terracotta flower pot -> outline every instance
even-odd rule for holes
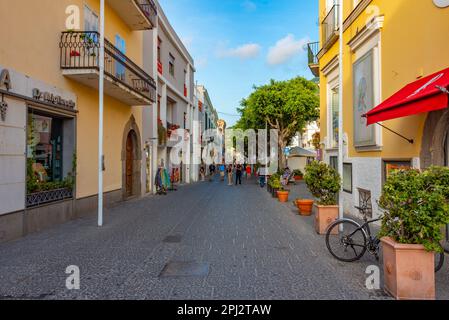
[[[315,205],[316,209],[315,227],[318,234],[322,235],[326,234],[327,229],[334,221],[338,219],[339,211],[339,207],[337,206],[327,206]],[[335,228],[334,229],[335,234],[337,234],[339,229]]]
[[[285,190],[283,191],[277,191],[279,201],[283,203],[289,202],[288,201],[289,195],[289,191],[285,191]]]
[[[277,195],[278,189],[272,188],[272,194],[273,198],[277,198],[279,196]]]
[[[296,176],[294,177],[295,181],[302,181],[303,179],[303,177],[301,176]]]
[[[301,199],[296,201],[296,204],[298,208],[299,212],[300,215],[305,216],[311,216],[312,214],[314,201],[313,200],[309,200]]]
[[[405,244],[399,244],[389,237],[381,238],[382,243],[385,284],[385,291],[394,297],[399,300],[435,300],[436,295],[435,284],[435,279],[434,262],[435,256],[433,252],[427,252],[423,245]]]

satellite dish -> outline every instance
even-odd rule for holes
[[[433,0],[434,4],[438,7],[440,8],[444,8],[449,7],[449,0]]]

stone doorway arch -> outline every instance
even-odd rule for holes
[[[124,129],[122,145],[122,196],[124,200],[141,195],[141,172],[142,152],[140,135],[140,131],[133,115],[131,117]]]
[[[427,117],[424,129],[423,136],[421,154],[421,168],[427,168],[433,165],[442,166],[446,165],[446,146],[449,128],[449,109],[444,109],[438,111],[430,112]]]

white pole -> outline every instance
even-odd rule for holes
[[[339,0],[338,14],[339,30],[339,132],[338,155],[338,171],[341,177],[343,177],[344,145],[343,136],[344,138],[343,115],[343,64],[344,45],[343,32],[344,34],[343,25],[343,1]],[[343,185],[339,194],[339,217],[340,219],[344,218],[343,199]]]
[[[105,50],[104,46],[105,42],[104,38],[105,22],[105,0],[100,0],[100,43],[99,66],[99,130],[98,167],[98,226],[101,227],[103,226],[103,131],[104,95],[104,72]]]

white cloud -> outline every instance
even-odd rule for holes
[[[268,64],[273,65],[279,65],[287,63],[297,55],[305,51],[304,48],[308,41],[309,40],[305,38],[297,40],[295,39],[294,35],[290,34],[284,38],[279,40],[274,46],[270,48],[268,53],[267,60]]]
[[[241,4],[243,8],[247,11],[255,11],[257,8],[257,6],[254,2],[249,0],[246,0]]]
[[[262,47],[258,44],[252,43],[248,43],[250,44],[245,44],[236,48],[226,49],[220,49],[217,54],[219,58],[223,58],[232,57],[243,59],[243,60],[256,58],[260,53]]]

